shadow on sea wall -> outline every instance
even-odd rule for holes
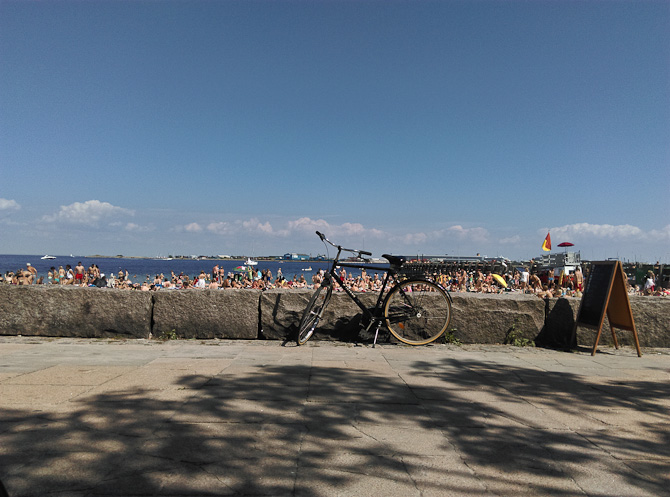
[[[71,287],[14,286],[2,285],[0,289],[0,335],[100,338],[116,337],[124,338],[259,339],[284,340],[292,338],[311,294],[311,290],[192,290],[151,292]],[[577,330],[576,343],[571,339],[579,305],[579,299],[540,299],[534,296],[514,293],[499,295],[473,294],[453,294],[452,319],[448,330],[452,339],[465,343],[493,344],[506,342],[512,334],[515,338],[535,341],[536,345],[571,349],[578,345],[592,346],[595,336],[595,330],[581,327]],[[670,300],[652,297],[630,297],[631,305],[641,347],[670,347]],[[324,340],[372,340],[372,333],[359,332],[360,309],[344,294],[335,293],[313,338]],[[632,332],[616,330],[620,343],[632,345]],[[611,333],[606,319],[600,343],[604,345],[611,343]],[[361,300],[371,307],[375,304],[376,294],[361,294]]]

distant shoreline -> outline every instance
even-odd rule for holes
[[[145,256],[107,255],[96,254],[92,255],[80,255],[73,256],[61,255],[56,255],[54,260],[71,260],[79,258],[94,259],[112,259],[149,260],[164,261],[168,262],[172,261],[189,261],[193,260],[208,261],[246,261],[249,257],[247,256],[235,256],[223,258],[206,256],[193,258],[194,257],[178,256],[169,258],[165,257]],[[313,258],[305,259],[285,259],[278,256],[264,256],[262,257],[251,257],[254,260],[260,262],[328,262],[333,259],[317,259]],[[43,255],[35,254],[0,254],[0,256],[33,257],[41,258]]]
[[[101,255],[97,254],[95,255],[87,255],[75,256],[74,258],[78,257],[95,259],[96,258],[121,259],[148,260],[164,261],[168,262],[176,260],[180,261],[189,260],[212,261],[246,261],[248,257],[246,256],[239,256],[222,258],[220,257],[199,257],[195,258],[191,257],[180,256],[168,258],[141,256],[125,256],[119,255],[113,256]],[[266,257],[252,257],[253,260],[260,262],[327,262],[333,259],[316,259],[312,258],[308,259],[284,259],[280,257],[264,256]],[[60,257],[73,259],[70,257],[62,256]]]

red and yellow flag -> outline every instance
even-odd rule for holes
[[[551,251],[551,239],[550,234],[549,232],[543,242],[542,246],[542,250],[545,251]]]

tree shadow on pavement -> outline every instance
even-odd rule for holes
[[[12,497],[58,495],[305,495],[361,494],[388,495],[615,495],[608,484],[626,494],[633,488],[640,494],[661,495],[670,487],[667,469],[670,458],[670,421],[667,408],[669,383],[643,380],[596,382],[575,374],[441,357],[433,361],[406,362],[395,366],[393,376],[385,369],[299,365],[254,366],[213,376],[185,375],[169,388],[113,391],[81,396],[62,406],[44,412],[4,409],[0,415],[0,477]]]

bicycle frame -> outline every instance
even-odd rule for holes
[[[397,283],[397,270],[391,265],[387,266],[377,265],[370,263],[366,263],[340,262],[340,256],[343,251],[360,254],[359,256],[372,254],[365,251],[354,249],[347,249],[334,244],[323,235],[317,231],[320,238],[334,247],[338,250],[336,255],[330,268],[327,272],[325,278],[332,278],[363,312],[364,317],[370,321],[366,329],[369,329],[373,324],[377,323],[377,333],[382,323],[381,311],[385,297],[385,291],[389,286],[389,281],[393,284]],[[386,272],[377,300],[376,304],[372,311],[357,297],[346,283],[339,275],[336,270],[339,267],[348,267],[361,269],[382,271]],[[377,335],[376,333],[374,342],[376,343]]]
[[[385,291],[389,285],[389,281],[395,281],[397,273],[390,268],[383,266],[376,266],[372,264],[358,263],[360,264],[343,262],[334,264],[328,272],[328,276],[333,279],[363,312],[366,317],[373,319],[378,319],[378,312],[382,307],[385,296]],[[353,292],[343,279],[336,272],[336,267],[350,267],[355,268],[377,270],[386,272],[374,309],[374,313],[369,310]]]

